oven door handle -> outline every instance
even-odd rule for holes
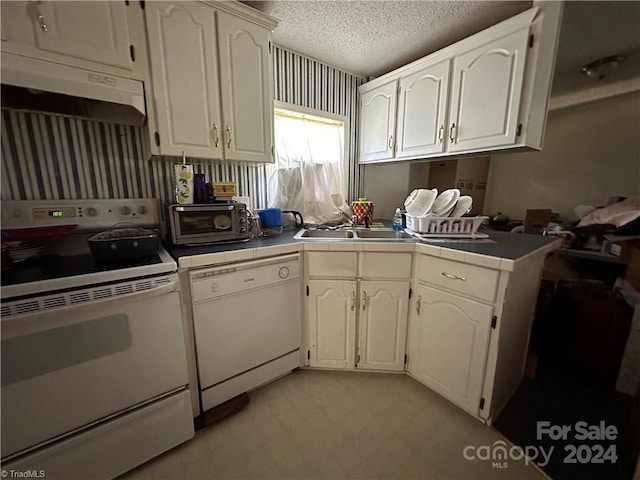
[[[90,310],[99,311],[107,307],[111,302],[118,303],[142,300],[178,291],[178,281],[172,281],[166,284],[150,289],[77,304],[67,305],[62,307],[39,310],[1,318],[0,323],[2,328],[1,333],[3,339],[24,335],[83,322],[88,319],[81,314]],[[43,316],[55,314],[54,318],[43,320]]]

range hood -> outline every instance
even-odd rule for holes
[[[143,82],[60,64],[7,53],[3,53],[1,61],[2,105],[10,108],[75,116],[114,123],[141,126],[145,123],[146,113]]]

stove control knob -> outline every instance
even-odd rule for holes
[[[145,205],[141,205],[137,208],[137,212],[139,215],[143,215],[148,212],[147,207],[143,206]]]
[[[96,208],[92,207],[89,207],[87,210],[87,215],[91,217],[93,217],[97,216],[98,212]]]
[[[123,215],[129,215],[131,212],[131,208],[127,206],[124,206],[120,208],[120,213]]]
[[[240,233],[246,233],[247,231],[248,230],[244,227],[242,227],[239,229]]]
[[[241,224],[246,223],[246,219],[242,217],[240,218],[239,219],[239,223]]]

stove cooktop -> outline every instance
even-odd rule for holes
[[[134,262],[98,264],[89,251],[87,240],[91,234],[101,230],[114,228],[118,225],[123,225],[156,228],[159,224],[157,199],[148,198],[126,199],[39,200],[35,201],[3,201],[0,205],[3,229],[15,229],[69,225],[77,225],[73,235],[40,239],[48,245],[42,249],[41,255],[16,262],[8,269],[2,272],[0,293],[3,302],[12,298],[48,294],[55,291],[82,288],[100,284],[129,281],[143,277],[168,274],[177,271],[177,266],[173,258],[161,246],[157,255]]]
[[[3,287],[10,285],[70,277],[96,273],[163,263],[159,255],[127,262],[97,263],[91,254],[69,256],[47,255],[32,259],[14,263],[7,269],[2,272],[2,283]]]
[[[173,258],[161,247],[157,255],[133,261],[118,263],[97,264],[92,254],[66,255],[45,255],[40,258],[14,264],[9,268],[2,272],[1,281],[2,287],[0,291],[3,301],[20,297],[47,294],[57,291],[88,287],[93,285],[127,281],[155,275],[165,275],[177,271],[177,266]]]

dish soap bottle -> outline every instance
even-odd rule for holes
[[[403,230],[402,221],[402,214],[400,208],[397,208],[394,215],[393,222],[393,230],[396,231],[401,231]]]

